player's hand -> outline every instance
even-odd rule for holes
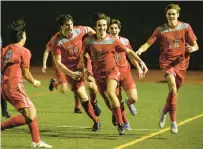
[[[139,50],[135,52],[139,57],[142,53],[143,52],[142,49],[139,49]]]
[[[43,65],[42,70],[43,73],[46,73],[46,70],[47,66],[45,65]]]
[[[78,71],[74,71],[76,72],[72,72],[71,77],[75,80],[80,80],[81,76],[82,78],[82,73]]]
[[[138,73],[138,77],[140,80],[144,78],[145,76],[142,69],[138,68],[137,71]]]
[[[145,63],[143,61],[139,64],[141,65],[141,68],[143,71],[144,78],[145,76],[145,75],[148,71],[148,69]]]
[[[197,51],[195,47],[192,46],[187,43],[186,44],[186,51],[192,53],[190,52],[194,52]]]
[[[38,88],[41,84],[41,81],[37,80],[34,80],[34,85],[33,83],[34,87]]]

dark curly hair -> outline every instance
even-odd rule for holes
[[[92,17],[92,21],[94,28],[96,26],[96,22],[99,20],[103,19],[107,21],[107,27],[109,25],[110,21],[110,17],[106,15],[103,13],[93,13]]]
[[[13,22],[9,25],[8,26],[8,38],[11,43],[18,43],[23,37],[23,32],[25,32],[26,28],[26,27],[25,23],[23,19],[19,19],[19,20]]]
[[[71,15],[65,14],[61,14],[57,19],[57,24],[60,29],[60,26],[62,26],[69,20],[71,20],[73,23],[73,19]]]

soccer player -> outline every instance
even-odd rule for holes
[[[118,127],[118,131],[119,135],[121,135],[125,134],[125,131],[123,123],[119,100],[117,96],[116,89],[118,85],[119,77],[119,72],[114,58],[115,54],[115,48],[119,49],[121,51],[126,51],[127,55],[132,58],[138,61],[141,65],[146,67],[144,63],[132,50],[128,48],[123,44],[122,44],[120,40],[106,33],[108,27],[109,21],[108,17],[103,13],[95,13],[92,17],[92,21],[93,21],[96,32],[97,33],[84,39],[83,44],[83,58],[85,69],[84,67],[85,79],[90,75],[87,72],[87,57],[89,56],[91,59],[92,69],[93,75],[95,79],[101,95],[104,98],[105,102],[109,108],[114,114]]]
[[[55,71],[56,77],[57,79],[57,83],[58,81],[60,85],[57,86],[57,90],[63,93],[66,93],[68,90],[67,85],[67,81],[64,73],[60,71],[57,69],[55,64],[53,58],[51,58],[52,60],[52,66]],[[44,52],[43,58],[43,62],[42,71],[44,73],[46,73],[47,63],[47,61],[49,54],[51,50],[49,47],[50,43],[48,42],[46,46],[46,48]],[[74,113],[82,113],[82,111],[80,109],[80,100],[75,96],[74,95],[75,99],[75,104]],[[52,84],[54,82],[56,82],[56,80],[55,79],[51,79],[49,87],[50,92],[51,91],[53,91],[54,87]]]
[[[1,67],[2,77],[2,92],[3,98],[12,104],[22,115],[18,115],[11,118],[1,123],[1,130],[3,130],[27,124],[30,130],[32,138],[32,142],[31,147],[34,148],[52,148],[52,146],[47,144],[40,140],[40,136],[36,116],[36,109],[34,105],[27,95],[22,82],[22,74],[25,79],[35,87],[39,87],[41,83],[40,81],[34,79],[32,75],[29,70],[30,64],[31,53],[28,49],[24,47],[26,40],[26,36],[25,25],[24,20],[19,20],[9,25],[9,34],[10,44],[6,46],[6,47],[2,49],[1,57],[2,69]]]
[[[82,52],[82,38],[86,33],[93,34],[96,32],[91,28],[86,26],[73,26],[73,20],[72,16],[65,14],[58,16],[57,22],[60,28],[60,32],[56,33],[52,38],[50,42],[51,44],[50,46],[53,58],[57,68],[66,74],[67,82],[69,83],[70,87],[76,97],[77,96],[80,100],[80,101],[84,109],[88,115],[94,122],[94,124],[92,128],[92,131],[99,131],[100,127],[100,123],[98,117],[95,115],[94,110],[91,103],[88,99],[87,92],[86,94],[84,83],[84,78],[82,75],[83,68],[81,56]],[[54,84],[55,87],[58,84]]]
[[[139,55],[144,52],[157,40],[161,46],[160,51],[160,67],[165,71],[165,76],[169,89],[168,97],[167,97],[165,106],[161,111],[161,115],[159,123],[159,128],[163,128],[165,123],[166,115],[169,111],[171,122],[171,133],[178,133],[176,118],[177,99],[178,91],[183,83],[187,68],[189,63],[190,53],[198,50],[199,49],[198,45],[196,41],[197,39],[190,25],[187,23],[182,22],[178,20],[180,13],[181,8],[176,4],[169,4],[165,9],[166,17],[168,22],[156,28],[151,37],[147,41],[147,42],[140,47],[136,53]]]
[[[125,100],[127,104],[132,115],[136,115],[136,109],[133,104],[136,102],[137,102],[137,91],[135,83],[131,74],[130,64],[128,62],[126,56],[126,52],[116,52],[115,59],[116,63],[120,73],[120,83],[119,81],[120,86],[124,89],[128,97],[129,98]],[[109,29],[109,33],[118,39],[120,39],[120,41],[130,49],[132,49],[132,48],[128,39],[120,36],[119,35],[121,28],[121,23],[120,21],[116,19],[112,19],[110,22]],[[129,130],[131,129],[125,111],[123,102],[121,102],[122,118],[123,116],[124,125],[125,129]],[[138,75],[139,79],[142,79],[147,71],[143,73],[143,71],[137,62],[138,61],[132,60],[132,64],[133,62],[136,67],[138,72]],[[119,92],[120,101],[122,101],[121,88]]]

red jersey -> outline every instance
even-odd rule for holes
[[[160,52],[160,64],[161,68],[165,68],[170,66],[174,66],[178,63],[180,63],[184,60],[185,60],[186,47],[185,47],[187,42],[190,43],[191,43],[196,40],[197,40],[195,35],[190,25],[186,23],[180,21],[176,27],[177,28],[172,29],[166,24],[163,25],[158,27],[154,32],[147,42],[151,44],[152,44],[157,40],[160,44],[161,45]],[[180,65],[182,68],[187,66]]]
[[[3,74],[2,73],[3,79],[3,84],[4,82],[10,85],[23,82],[22,81],[22,68],[28,68],[29,70],[30,64],[31,54],[29,50],[26,48],[18,44],[11,44],[2,49],[1,56],[1,70]]]
[[[116,48],[118,52],[124,51],[128,48],[124,45],[123,45],[119,39],[117,39],[111,35],[107,34],[107,35],[104,40],[100,41],[97,40],[96,35],[90,36],[84,39],[83,44],[84,51],[86,51],[89,55],[91,59],[92,68],[94,76],[100,76],[105,74],[109,71],[116,67],[117,67],[115,61],[115,50]]]
[[[52,49],[51,51],[53,55],[61,55],[61,60],[64,65],[69,69],[74,70],[74,69],[82,66],[82,60],[81,56],[82,50],[82,38],[87,32],[87,28],[82,26],[74,26],[73,31],[73,33],[71,37],[65,37],[60,33],[59,32],[55,34],[52,38],[50,44],[47,46]]]
[[[127,59],[126,58],[126,52],[116,52],[115,59],[115,60],[120,72],[122,73],[123,72],[127,72],[125,71],[130,70],[130,66]],[[130,49],[132,49],[132,48],[128,39],[123,37],[118,38],[120,39],[120,41]]]

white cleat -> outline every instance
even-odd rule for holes
[[[128,123],[124,123],[124,129],[127,130],[131,130],[131,128],[129,122]]]
[[[31,147],[34,148],[52,148],[52,146],[48,144],[47,144],[44,142],[40,140],[38,143],[34,142],[32,142]]]
[[[169,131],[173,134],[177,134],[178,132],[177,124],[172,123],[171,126],[171,130]]]
[[[163,109],[161,110],[160,111],[161,115],[159,123],[159,127],[162,128],[164,127],[166,119],[166,114],[163,113]]]

